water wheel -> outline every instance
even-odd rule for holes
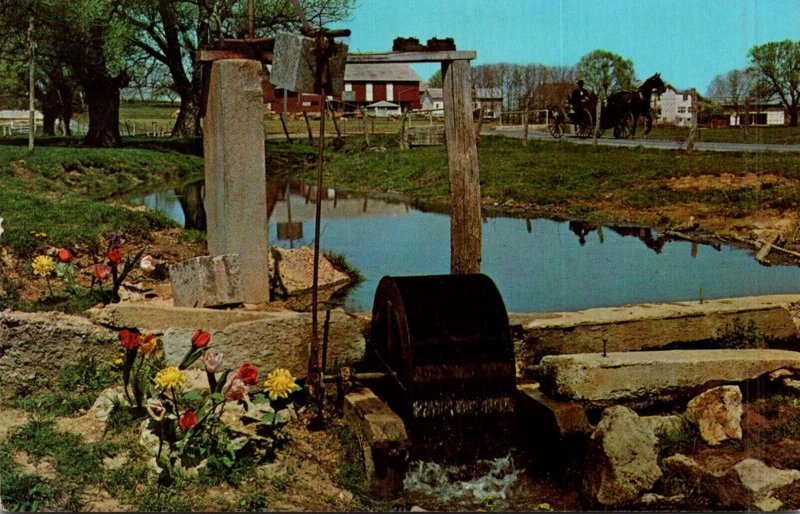
[[[514,351],[504,303],[494,283],[485,274],[383,277],[375,293],[370,340],[367,345],[367,359],[373,371],[386,371],[388,376],[376,386],[376,392],[404,419],[412,445],[412,456],[423,459],[450,460],[465,460],[498,455],[506,451],[513,420],[515,385]]]

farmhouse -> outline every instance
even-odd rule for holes
[[[784,107],[778,103],[764,103],[760,104],[753,104],[746,106],[722,105],[723,111],[728,116],[730,126],[738,126],[746,124],[751,125],[774,126],[780,126],[785,125],[787,116]]]
[[[482,117],[489,119],[495,119],[499,118],[502,112],[503,104],[503,94],[501,88],[475,88],[473,94],[473,109],[482,109]]]
[[[691,126],[693,113],[692,104],[692,94],[687,90],[683,91],[679,91],[669,84],[666,91],[660,95],[653,95],[651,102],[656,114],[655,122],[659,124],[667,124],[681,126]]]
[[[444,105],[443,88],[434,88],[428,87],[422,94],[421,106],[423,110],[430,111],[435,115],[444,116]]]

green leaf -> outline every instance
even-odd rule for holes
[[[203,349],[196,349],[193,347],[186,355],[180,365],[179,364],[179,369],[182,370],[186,369],[190,366],[204,353]]]
[[[215,394],[220,393],[221,393],[227,381],[228,376],[231,370],[230,369],[226,369],[218,380],[217,385],[214,392]]]
[[[182,400],[186,402],[197,402],[202,400],[202,395],[199,391],[195,390],[190,390],[182,395]]]
[[[261,422],[265,424],[271,425],[273,424],[276,417],[276,413],[266,413],[261,417]]]

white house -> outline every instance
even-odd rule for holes
[[[756,104],[748,106],[747,111],[741,106],[724,105],[723,109],[725,113],[729,113],[729,120],[730,126],[737,126],[745,124],[754,125],[780,126],[786,124],[786,114],[785,110],[781,104]]]
[[[666,91],[660,95],[653,95],[651,101],[652,106],[656,113],[655,122],[680,126],[687,126],[691,125],[693,113],[692,104],[692,94],[688,91],[677,91],[673,86],[667,86]]]
[[[383,100],[380,101],[370,104],[366,106],[367,112],[378,117],[387,117],[393,115],[402,115],[401,105]]]
[[[495,119],[499,118],[501,114],[503,106],[503,94],[501,88],[475,88],[473,92],[473,109],[481,108],[484,118]]]
[[[444,116],[444,107],[443,88],[430,88],[429,86],[422,96],[422,110],[433,111],[433,115]]]

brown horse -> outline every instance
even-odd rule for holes
[[[636,91],[620,91],[609,95],[602,115],[604,120],[602,124],[605,128],[617,126],[620,120],[630,111],[635,121],[640,115],[646,119],[645,134],[649,133],[652,127],[653,120],[650,111],[652,93],[655,92],[660,95],[666,91],[666,85],[660,77],[659,72],[647,79]],[[635,134],[635,123],[631,135]]]

